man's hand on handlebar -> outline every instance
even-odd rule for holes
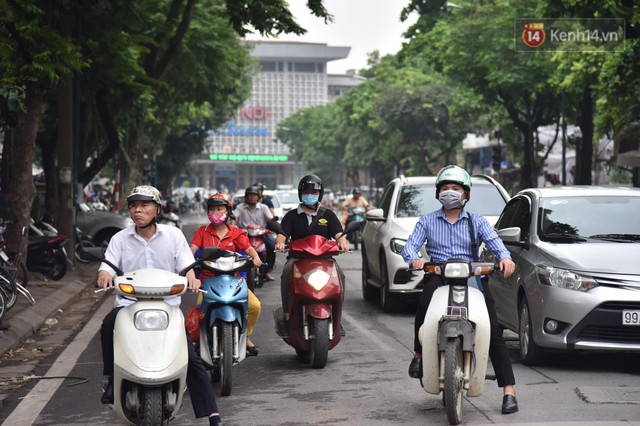
[[[411,266],[414,269],[418,270],[422,270],[426,261],[425,259],[416,259],[412,261]]]

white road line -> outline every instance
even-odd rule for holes
[[[360,333],[367,336],[369,340],[375,343],[384,351],[392,351],[391,347],[382,341],[377,335],[370,331],[366,328],[357,320],[352,316],[342,311],[342,318],[347,320],[351,327],[355,327]]]
[[[44,377],[51,376],[58,376],[63,377],[68,375],[72,370],[81,354],[87,347],[101,326],[101,320],[113,307],[113,299],[109,296],[102,304],[95,314],[56,360]],[[65,379],[48,379],[39,381],[36,385],[22,401],[4,422],[3,425],[12,426],[29,426],[33,424],[53,395]]]

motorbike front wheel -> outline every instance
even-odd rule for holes
[[[233,328],[231,323],[226,322],[222,322],[220,329],[220,340],[219,344],[220,350],[220,365],[219,363],[220,371],[221,393],[222,396],[227,396],[231,395],[232,385],[233,347]]]
[[[445,350],[444,393],[444,397],[445,409],[449,423],[453,425],[460,424],[462,419],[463,383],[463,356],[461,344],[461,339],[458,337],[454,339],[448,339],[446,343]]]
[[[314,368],[324,368],[326,364],[328,357],[329,329],[329,319],[321,319],[313,318],[311,322],[312,330],[312,338],[310,342],[309,361],[310,366]]]
[[[165,419],[163,406],[162,389],[160,388],[144,388],[141,390],[140,425],[163,425],[168,424],[168,419]]]

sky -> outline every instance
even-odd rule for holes
[[[289,8],[299,25],[308,30],[304,36],[283,35],[274,40],[289,41],[300,41],[318,43],[325,43],[331,46],[350,46],[351,50],[348,57],[342,60],[331,61],[327,65],[327,72],[333,74],[342,74],[351,69],[361,69],[367,67],[367,54],[375,50],[379,50],[382,56],[395,53],[400,50],[403,41],[402,34],[415,20],[415,16],[404,23],[400,22],[400,13],[403,7],[408,4],[408,0],[324,0],[325,7],[334,17],[333,23],[325,24],[323,20],[312,15],[306,6],[306,0],[289,0]],[[251,40],[258,37],[247,37]]]

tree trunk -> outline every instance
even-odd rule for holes
[[[574,179],[574,184],[585,185],[592,185],[593,143],[594,124],[593,120],[594,114],[594,103],[591,89],[587,85],[583,91],[579,107],[580,113],[578,120],[578,125],[581,129],[582,137],[577,140],[576,147],[576,169]]]
[[[44,102],[44,94],[40,88],[34,85],[29,85],[26,90],[25,102],[25,109],[18,114],[12,146],[12,162],[14,169],[14,175],[9,187],[10,201],[17,216],[17,222],[10,227],[8,238],[8,243],[10,250],[15,250],[18,246],[21,226],[28,226],[28,222],[35,195],[35,187],[32,174],[32,164],[36,140]],[[26,257],[26,238],[23,247]]]

